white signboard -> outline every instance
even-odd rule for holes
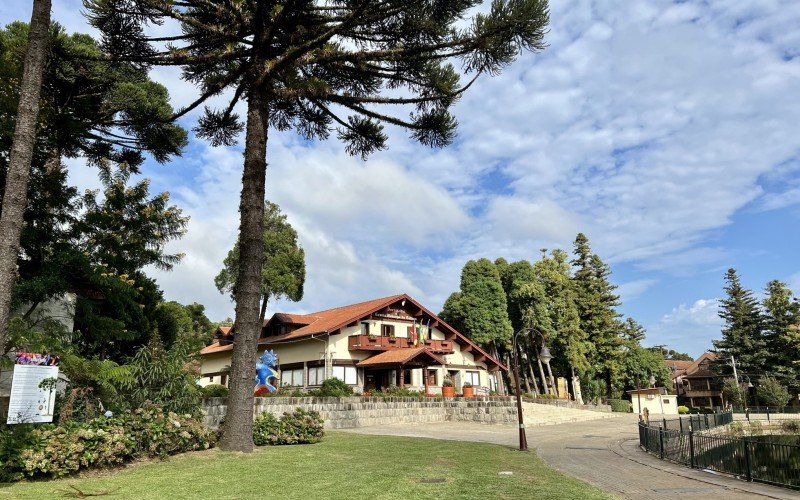
[[[10,396],[7,424],[28,423],[39,423],[52,422],[56,393],[55,385],[50,388],[40,388],[39,386],[42,381],[49,378],[58,379],[58,366],[16,365],[14,367],[12,386]]]

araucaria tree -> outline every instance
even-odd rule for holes
[[[252,451],[252,375],[259,332],[259,301],[261,294],[262,245],[268,129],[295,130],[305,137],[324,139],[335,131],[348,153],[362,156],[386,147],[385,122],[407,129],[413,138],[428,146],[444,146],[453,139],[456,123],[449,109],[475,77],[483,73],[496,74],[523,50],[541,51],[548,21],[547,0],[494,0],[488,12],[469,16],[478,0],[442,1],[426,0],[234,1],[180,0],[85,0],[92,24],[103,33],[106,49],[114,56],[147,65],[162,64],[183,66],[185,78],[199,85],[202,94],[183,113],[224,92],[228,102],[218,110],[207,108],[196,131],[214,144],[231,144],[245,128],[243,186],[240,204],[240,264],[236,287],[236,342],[232,357],[228,411],[220,447],[226,450]],[[181,32],[169,37],[147,37],[146,24],[178,23]],[[247,119],[244,127],[234,110],[240,100],[246,101]],[[463,86],[453,63],[460,61],[470,82]]]
[[[781,281],[773,280],[768,283],[766,289],[766,296],[763,301],[764,317],[764,339],[766,347],[770,372],[775,374],[781,382],[785,383],[795,397],[800,393],[800,305],[787,285]]]
[[[263,323],[269,300],[284,298],[296,302],[302,300],[305,280],[305,254],[298,242],[298,235],[278,206],[266,201],[263,239],[264,243],[264,259],[261,275],[261,293],[262,299],[259,320]],[[215,284],[220,293],[229,293],[235,298],[235,285],[239,270],[239,245],[237,242],[223,261],[224,267],[215,278]]]
[[[39,101],[46,55],[51,5],[51,0],[34,0],[27,48],[25,54],[24,70],[19,91],[19,97],[12,146],[8,161],[9,165],[0,218],[0,281],[0,356],[4,356],[6,351],[6,338],[10,312],[12,290],[16,276],[16,265],[21,237],[31,163],[35,145],[37,120],[39,112]]]

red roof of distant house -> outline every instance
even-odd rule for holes
[[[459,344],[471,346],[471,350],[475,351],[491,363],[501,369],[508,370],[505,366],[433,313],[405,293],[391,296],[306,314],[298,314],[276,313],[263,325],[265,329],[274,321],[303,326],[289,333],[258,339],[260,345],[279,343],[314,336],[334,333],[352,323],[370,315],[399,301],[406,300],[437,321],[439,328],[455,335]],[[220,344],[218,342],[203,349],[200,354],[209,354],[232,350],[233,344]]]

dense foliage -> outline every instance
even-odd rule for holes
[[[612,399],[607,399],[607,403],[611,408],[613,412],[621,412],[628,413],[632,412],[632,405],[631,401],[620,399]]]
[[[592,399],[619,397],[626,391],[642,386],[654,375],[659,386],[671,387],[670,373],[664,364],[662,352],[640,346],[646,335],[645,329],[630,317],[621,322],[618,310],[619,300],[614,291],[616,287],[610,280],[610,268],[592,251],[585,235],[579,234],[575,241],[574,258],[570,263],[567,253],[561,250],[543,251],[540,259],[532,264],[525,260],[508,263],[505,259],[469,261],[462,270],[460,290],[451,294],[445,303],[441,317],[474,340],[482,344],[509,363],[512,347],[510,332],[519,332],[517,337],[521,384],[525,392],[552,395],[557,394],[545,365],[541,360],[541,348],[546,345],[553,356],[551,364],[555,376],[567,377],[573,396],[579,382],[582,394],[577,394],[580,403],[585,395]]]
[[[201,393],[203,398],[224,398],[228,396],[229,390],[226,386],[219,384],[210,384],[201,388]]]
[[[322,440],[324,433],[323,427],[324,423],[319,413],[315,411],[298,408],[291,412],[286,412],[279,418],[266,411],[255,418],[253,429],[253,436],[254,444],[260,446],[268,444],[273,445],[283,445],[316,443]]]
[[[325,380],[324,380],[319,389],[311,391],[309,395],[320,397],[345,397],[353,394],[353,389],[343,381],[337,378],[330,378]]]
[[[124,412],[112,417],[101,416],[86,422],[55,426],[47,425],[21,430],[14,429],[0,432],[0,466],[6,479],[19,479],[23,477],[60,477],[86,469],[116,466],[143,457],[162,457],[187,451],[207,449],[213,446],[216,440],[216,433],[191,416],[167,412],[157,406],[147,404],[130,412]]]
[[[261,272],[261,311],[260,315],[262,322],[269,300],[283,298],[296,302],[302,299],[304,291],[305,275],[305,254],[298,242],[298,235],[278,206],[270,202],[266,202],[264,212],[263,253],[263,262]],[[214,280],[217,289],[222,293],[231,293],[231,298],[235,298],[235,285],[239,270],[239,243],[237,242],[224,259],[223,268]]]

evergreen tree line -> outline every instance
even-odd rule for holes
[[[645,329],[630,317],[623,320],[617,309],[620,304],[615,285],[610,280],[611,268],[592,250],[585,234],[578,234],[575,240],[572,261],[564,250],[543,251],[540,259],[533,263],[523,260],[509,263],[504,257],[493,262],[485,258],[467,262],[462,271],[460,289],[448,298],[441,313],[442,318],[510,366],[513,335],[517,337],[520,380],[526,392],[541,394],[556,394],[554,378],[561,375],[570,381],[572,396],[579,400],[584,396],[590,399],[621,397],[624,391],[648,385],[651,376],[655,376],[658,385],[670,387],[670,374],[663,361],[661,349],[644,348],[641,344],[645,337]],[[540,355],[545,345],[552,354],[552,376]],[[578,379],[581,390],[576,393]]]
[[[736,402],[745,403],[741,394],[742,387],[747,388],[748,382],[755,385],[755,397],[760,389],[773,405],[786,405],[791,394],[792,403],[797,404],[800,391],[800,303],[786,283],[776,280],[768,282],[764,290],[764,298],[759,301],[753,291],[744,287],[736,270],[731,267],[725,275],[725,298],[720,301],[719,316],[723,319],[722,338],[712,342],[719,356],[716,367],[723,376],[732,376],[734,361],[741,387],[737,388],[733,380],[726,385],[726,394]],[[766,395],[776,393],[774,398]]]

